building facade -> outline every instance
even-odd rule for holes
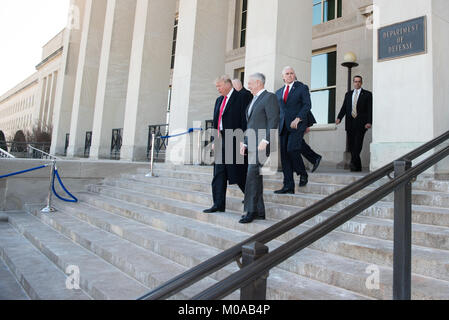
[[[43,46],[41,62],[36,67],[36,72],[32,75],[0,97],[0,129],[8,141],[13,141],[18,132],[29,133],[35,128],[39,127],[44,131],[51,132],[53,121],[53,116],[55,105],[55,97],[58,75],[61,70],[61,59],[63,48],[63,41],[65,29]]]
[[[353,52],[359,64],[351,72],[364,77],[364,88],[374,93],[374,123],[365,140],[362,157],[363,165],[375,169],[449,129],[448,76],[443,73],[448,42],[444,35],[449,29],[449,4],[442,0],[178,0],[72,0],[73,20],[64,34],[60,59],[61,72],[52,73],[43,81],[34,82],[27,90],[36,87],[35,105],[54,95],[54,109],[50,103],[42,114],[32,113],[37,120],[53,118],[52,153],[72,157],[86,157],[97,159],[110,158],[113,150],[119,151],[119,159],[139,161],[147,159],[149,127],[168,123],[171,135],[199,126],[206,127],[206,121],[212,119],[213,107],[217,94],[213,81],[218,75],[227,74],[247,82],[247,76],[255,72],[263,72],[267,77],[267,90],[274,91],[282,86],[281,70],[287,65],[294,67],[299,80],[310,86],[313,104],[312,110],[318,122],[307,138],[312,147],[322,155],[328,165],[339,166],[345,161],[346,137],[344,125],[336,126],[335,119],[348,88],[348,69],[342,66],[346,53]],[[426,51],[418,55],[385,61],[378,60],[379,28],[423,16],[426,20]],[[192,161],[189,151],[194,148],[189,139],[181,137],[171,140],[168,147],[167,160],[188,163]],[[56,80],[56,87],[49,90],[47,84]]]

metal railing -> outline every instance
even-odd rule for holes
[[[148,144],[147,151],[147,158],[151,161],[161,162],[165,160],[165,156],[168,145],[168,138],[161,138],[169,135],[169,124],[162,124],[160,125],[153,125],[149,126]]]
[[[36,159],[56,160],[61,160],[61,158],[59,158],[46,152],[36,148],[30,145],[27,145],[28,154],[32,155],[31,158]]]
[[[395,193],[394,208],[394,249],[393,278],[393,299],[398,300],[411,299],[411,211],[411,183],[421,174],[449,155],[449,147],[445,147],[416,166],[411,168],[411,161],[418,158],[449,140],[449,131],[427,143],[397,160],[392,162],[335,193],[323,199],[306,209],[276,224],[178,276],[148,293],[138,300],[148,300],[167,299],[211,274],[236,261],[242,269],[192,298],[199,300],[208,300],[224,298],[240,288],[242,300],[259,299],[266,299],[266,280],[269,270],[279,265],[284,261],[323,237],[353,218],[391,193]],[[359,200],[270,253],[265,244],[277,238],[383,178],[387,176],[392,180]],[[395,172],[395,178],[390,177],[391,172]],[[238,260],[242,257],[243,264]]]
[[[13,159],[16,157],[12,155],[11,154],[1,148],[0,149],[0,158],[8,158]]]
[[[11,155],[16,158],[31,159],[42,159],[41,156],[42,154],[39,152],[29,152],[29,145],[44,152],[48,153],[50,150],[51,143],[47,142],[4,142],[2,149],[7,152]]]

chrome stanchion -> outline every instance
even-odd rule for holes
[[[152,137],[152,146],[151,151],[150,168],[150,173],[147,174],[146,177],[156,177],[158,176],[154,174],[154,157],[155,139],[155,134],[153,134]]]
[[[198,133],[198,165],[203,165],[203,161],[202,139],[202,130],[199,130]]]
[[[52,196],[52,186],[54,179],[55,176],[56,160],[53,160],[52,163],[51,167],[50,182],[49,192],[47,200],[47,206],[41,210],[41,213],[52,213],[57,211],[56,209],[51,206]]]

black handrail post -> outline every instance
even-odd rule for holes
[[[393,300],[411,300],[411,266],[412,244],[412,183],[410,181],[395,190],[394,197],[394,250],[393,273]],[[394,165],[396,178],[407,171],[411,168],[412,164],[411,160],[405,160],[401,161],[395,161]]]
[[[263,276],[257,279],[253,282],[247,286],[241,288],[241,300],[266,300],[267,279],[269,274],[268,273]],[[269,252],[269,248],[263,244],[258,242],[254,242],[249,244],[242,247],[242,264],[244,268],[249,265]]]

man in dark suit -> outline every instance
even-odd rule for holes
[[[315,172],[318,168],[321,162],[322,158],[322,156],[318,154],[308,145],[304,139],[303,138],[301,150],[301,155],[309,161],[313,166],[311,172]],[[311,111],[308,113],[307,120],[307,128],[305,134],[309,133],[312,126],[317,123],[316,120]]]
[[[250,103],[253,97],[253,96],[250,91],[245,88],[242,83],[240,79],[233,79],[232,82],[234,89],[238,91],[243,97],[244,100],[245,98],[248,102],[248,104]]]
[[[243,193],[245,190],[247,166],[244,162],[237,164],[237,157],[235,150],[239,144],[233,136],[233,149],[226,150],[226,130],[232,131],[240,129],[243,133],[246,129],[246,119],[245,110],[252,97],[244,96],[233,88],[231,79],[227,76],[222,76],[216,80],[216,89],[220,93],[220,97],[216,100],[214,112],[213,128],[217,130],[218,140],[214,142],[215,155],[214,176],[212,183],[213,205],[210,209],[204,210],[204,213],[223,212],[226,210],[226,198],[227,184],[237,184]],[[226,163],[226,154],[232,152],[232,163]]]
[[[282,189],[274,192],[277,194],[293,194],[295,191],[295,185],[293,172],[300,176],[300,181],[299,186],[302,187],[306,186],[308,182],[308,177],[303,160],[301,156],[301,151],[303,147],[304,135],[308,127],[308,115],[311,109],[311,101],[309,89],[305,84],[295,80],[296,76],[294,69],[290,67],[285,67],[283,71],[283,78],[285,86],[279,89],[276,93],[280,108],[280,124],[279,128],[281,151],[281,157],[284,179]]]
[[[346,115],[346,127],[349,143],[349,147],[351,154],[351,163],[350,168],[352,172],[358,172],[362,171],[362,165],[360,155],[362,150],[364,137],[366,133],[372,126],[372,92],[362,89],[363,79],[361,76],[355,76],[353,80],[354,90],[347,93],[345,97],[343,105],[336,121],[338,126]]]
[[[248,128],[245,137],[246,144],[242,144],[240,151],[242,155],[248,153],[248,159],[249,163],[245,193],[244,209],[247,214],[239,221],[243,224],[250,223],[255,219],[265,219],[265,208],[263,198],[263,177],[260,171],[266,160],[270,152],[270,145],[273,140],[272,134],[278,130],[279,124],[279,107],[276,96],[265,89],[265,76],[259,72],[250,77],[248,86],[254,97],[252,101],[249,105],[246,112],[248,124]]]

